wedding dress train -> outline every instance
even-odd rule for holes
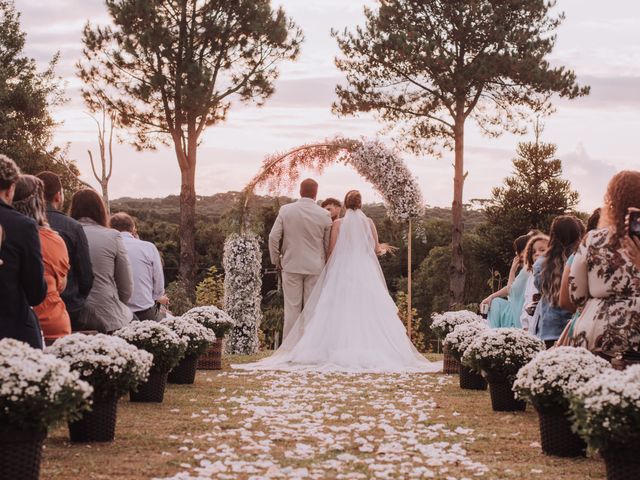
[[[429,362],[417,351],[408,338],[404,325],[398,317],[397,308],[388,291],[378,259],[374,252],[375,244],[369,221],[361,210],[348,210],[341,222],[338,239],[332,254],[316,285],[307,305],[281,346],[272,356],[255,363],[233,366],[245,370],[284,370],[289,371],[304,370],[326,372],[435,372],[441,370],[442,362]]]

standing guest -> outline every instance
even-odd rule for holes
[[[533,267],[535,263],[547,250],[549,241],[549,237],[543,234],[539,234],[532,237],[525,248],[524,255],[524,268],[530,274],[527,280],[524,297],[524,306],[520,318],[521,327],[526,331],[535,332],[535,319],[534,315],[537,304],[537,300],[539,293],[535,286],[535,278],[533,274]]]
[[[82,227],[79,222],[61,212],[64,202],[64,195],[62,186],[59,176],[52,172],[45,171],[36,176],[44,182],[44,196],[47,203],[47,217],[49,226],[62,237],[66,245],[71,265],[67,279],[67,286],[61,295],[71,320],[73,330],[78,330],[78,318],[83,308],[93,284],[93,275],[87,239]]]
[[[328,211],[331,216],[332,221],[336,221],[340,216],[342,209],[342,205],[340,201],[334,198],[327,198],[321,203],[321,207]]]
[[[573,345],[583,347],[593,351],[626,352],[631,351],[640,352],[640,266],[633,261],[633,251],[628,250],[631,240],[628,236],[625,220],[630,210],[640,208],[640,171],[622,171],[614,176],[608,186],[601,214],[600,228],[589,233],[580,246],[572,265],[570,277],[571,291],[571,299],[581,309],[581,313],[575,325],[571,341]]]
[[[66,245],[61,237],[53,230],[49,226],[47,222],[43,182],[35,176],[29,175],[22,175],[16,184],[13,205],[15,210],[32,219],[38,224],[42,256],[45,270],[44,274],[47,285],[47,294],[45,300],[34,309],[46,340],[54,340],[71,333],[71,322],[64,303],[60,295],[66,286],[69,267],[69,258]]]
[[[111,218],[111,227],[121,232],[124,245],[129,257],[133,274],[133,292],[128,302],[128,306],[139,320],[161,320],[165,315],[159,305],[168,305],[169,299],[165,296],[164,283],[164,276],[161,258],[157,248],[153,243],[139,240],[135,223],[132,217],[125,213],[116,213]]]
[[[552,346],[560,336],[572,316],[573,312],[565,310],[559,305],[560,287],[564,266],[570,255],[574,253],[585,231],[584,225],[577,217],[570,215],[555,217],[551,227],[549,245],[546,253],[535,262],[533,270],[535,279],[534,283],[540,294],[540,300],[538,304],[536,314],[538,318],[535,334],[543,340],[548,348]]]
[[[36,222],[15,211],[11,206],[15,191],[15,185],[20,175],[20,171],[15,162],[4,155],[0,155],[0,221],[4,237],[0,249],[0,322],[0,338],[13,338],[27,343],[35,348],[43,348],[42,334],[37,317],[30,307],[40,304],[47,296],[47,284],[44,277],[44,265],[42,260],[40,239]]]
[[[87,237],[94,278],[93,286],[78,320],[80,330],[97,330],[104,333],[110,333],[128,324],[134,317],[127,305],[132,293],[133,283],[131,265],[120,232],[108,227],[107,213],[102,199],[98,193],[91,189],[86,189],[75,192],[71,204],[71,216],[81,224]]]
[[[489,325],[493,328],[521,328],[520,318],[524,305],[526,284],[531,273],[522,267],[524,263],[523,253],[530,238],[538,232],[533,231],[521,236],[514,241],[513,246],[515,254],[510,271],[507,286],[489,296],[480,303],[490,305],[488,317]],[[507,299],[501,298],[507,296]]]

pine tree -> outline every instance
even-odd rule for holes
[[[105,0],[113,25],[103,27],[87,24],[83,33],[84,57],[78,64],[78,74],[86,85],[83,91],[85,100],[97,99],[118,117],[119,125],[133,133],[132,142],[138,149],[154,149],[160,143],[172,146],[181,173],[180,206],[180,279],[185,283],[190,299],[194,299],[197,259],[195,244],[196,177],[197,153],[205,129],[224,121],[229,110],[236,101],[261,105],[274,93],[273,84],[279,73],[279,63],[297,58],[303,34],[282,8],[272,8],[270,0],[147,0]]]
[[[487,219],[486,224],[481,227],[481,236],[485,244],[486,261],[492,268],[496,268],[503,274],[507,272],[513,257],[512,240],[534,229],[548,233],[551,222],[556,216],[572,212],[577,205],[579,196],[577,191],[572,190],[570,182],[562,177],[562,161],[556,157],[557,145],[541,142],[540,137],[541,128],[536,127],[536,140],[532,142],[522,142],[517,145],[517,157],[513,161],[514,170],[512,175],[504,179],[503,185],[493,189],[491,200],[485,211]]]
[[[35,60],[24,55],[26,36],[20,26],[20,16],[11,0],[0,0],[0,153],[7,155],[15,161],[24,173],[36,174],[44,170],[49,170],[59,174],[68,193],[78,188],[81,183],[78,178],[79,172],[74,163],[67,158],[66,150],[53,145],[53,134],[57,125],[50,113],[52,108],[64,102],[64,92],[60,87],[61,79],[55,75],[55,69],[58,59],[58,53],[53,57],[44,71],[38,71]]]
[[[555,32],[565,16],[554,11],[556,0],[379,0],[379,10],[365,9],[366,25],[353,32],[335,33],[343,56],[335,62],[346,75],[348,86],[337,86],[338,101],[333,108],[341,115],[352,115],[361,112],[375,112],[397,136],[405,147],[416,152],[434,152],[434,147],[440,145],[454,151],[453,215],[449,294],[453,304],[462,304],[464,295],[465,273],[463,249],[463,189],[466,178],[464,159],[465,126],[467,119],[473,119],[486,134],[496,136],[506,130],[523,134],[523,123],[531,111],[548,112],[552,110],[549,100],[552,94],[571,99],[587,94],[590,88],[578,86],[574,72],[561,66],[551,66],[547,58],[555,46]]]

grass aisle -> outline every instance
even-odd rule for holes
[[[300,478],[555,478],[571,479],[604,478],[604,465],[597,459],[559,459],[542,455],[538,443],[537,415],[530,409],[525,413],[505,414],[491,412],[488,392],[461,391],[457,384],[457,376],[431,375],[335,375],[236,372],[228,369],[222,372],[198,372],[196,386],[170,386],[161,405],[120,402],[116,441],[112,444],[74,445],[68,444],[66,428],[61,427],[51,432],[45,448],[42,479],[136,479],[159,478],[189,479]]]

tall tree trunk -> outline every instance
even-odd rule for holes
[[[111,214],[110,207],[110,202],[108,192],[108,179],[105,179],[103,175],[103,178],[101,182],[102,194],[103,199],[107,213],[109,216]]]
[[[197,270],[196,267],[195,232],[196,196],[195,187],[195,174],[196,168],[195,149],[189,152],[187,160],[187,166],[181,168],[180,214],[179,229],[180,227],[180,256],[179,277],[185,284],[188,294],[193,301],[195,297],[195,286]]]
[[[455,153],[454,178],[454,193],[452,207],[452,246],[450,270],[450,301],[451,305],[462,305],[464,299],[465,277],[466,272],[465,270],[462,244],[464,224],[463,223],[463,191],[465,178],[464,169],[464,119],[460,117],[456,119],[454,131]]]

